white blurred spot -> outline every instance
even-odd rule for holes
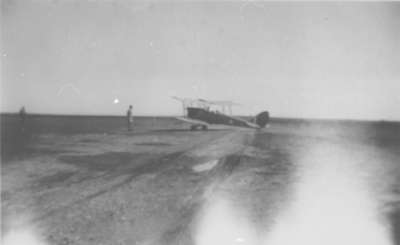
[[[268,225],[268,230],[255,226],[235,203],[231,202],[222,196],[206,192],[207,203],[198,221],[195,236],[195,245],[222,245],[226,244],[273,245],[352,245],[356,244],[375,245],[389,245],[393,244],[391,240],[390,226],[380,212],[379,203],[366,176],[366,171],[370,171],[366,165],[365,159],[367,158],[364,153],[356,152],[358,150],[331,144],[319,144],[307,149],[303,159],[297,159],[298,180],[294,185],[294,191],[288,204],[271,220],[266,221]]]
[[[215,167],[218,163],[218,160],[213,160],[209,161],[205,163],[199,164],[193,167],[193,171],[198,172],[206,171],[211,169]]]
[[[114,104],[118,104],[119,103],[119,99],[117,98],[115,98],[113,102]]]
[[[244,239],[242,238],[237,238],[235,241],[239,243],[245,242],[244,241]]]
[[[33,230],[26,228],[21,228],[17,229],[14,229],[9,232],[4,236],[2,240],[2,244],[7,245],[45,245],[46,243],[40,238],[38,234],[36,234]]]
[[[388,230],[379,214],[377,202],[373,197],[366,181],[363,177],[363,169],[356,165],[360,161],[352,152],[329,145],[327,146],[319,145],[309,150],[307,155],[300,163],[300,180],[296,187],[296,191],[288,210],[282,212],[277,223],[266,236],[265,244],[272,245],[287,245],[298,244],[317,245],[321,244],[330,245],[349,245],[358,244],[373,245],[377,244],[384,245],[391,244]]]
[[[260,244],[256,235],[255,229],[248,221],[244,215],[228,201],[224,199],[216,199],[214,200],[209,200],[209,204],[204,211],[204,214],[198,224],[197,232],[195,238],[196,245],[226,245],[239,244],[253,245]]]
[[[97,42],[96,41],[92,41],[90,44],[91,47],[96,47],[97,46]]]

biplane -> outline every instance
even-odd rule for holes
[[[230,101],[213,101],[201,99],[180,98],[175,96],[171,97],[181,102],[183,110],[183,116],[175,118],[187,123],[191,124],[190,130],[194,130],[198,129],[207,130],[211,124],[215,124],[258,129],[264,128],[268,124],[269,120],[269,111],[264,111],[258,114],[250,121],[245,120],[241,118],[233,116],[232,113],[232,106],[239,105]]]

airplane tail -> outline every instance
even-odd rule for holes
[[[256,115],[255,119],[255,123],[262,128],[263,128],[268,124],[270,116],[269,117],[269,113],[268,111],[264,111]]]

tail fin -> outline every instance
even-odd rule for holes
[[[269,113],[268,111],[264,111],[256,115],[255,119],[255,123],[262,128],[263,128],[268,124],[270,116],[269,117]]]

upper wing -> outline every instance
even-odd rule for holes
[[[207,100],[199,98],[198,101],[200,101],[200,102],[212,105],[227,106],[233,106],[238,105],[240,104],[230,101],[226,101],[224,100],[220,101],[212,100],[214,101],[210,100]]]

